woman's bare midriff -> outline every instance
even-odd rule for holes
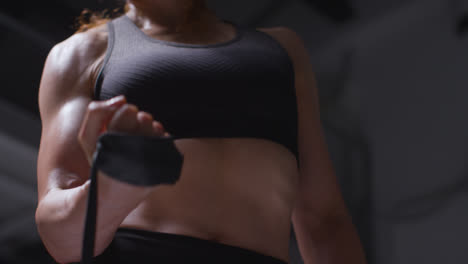
[[[269,140],[260,138],[190,138],[175,140],[176,146],[184,156],[184,163],[179,181],[174,185],[162,185],[155,188],[152,194],[127,216],[120,227],[134,228],[160,232],[187,235],[245,248],[288,261],[290,226],[290,222],[298,176],[295,156],[283,146]]]

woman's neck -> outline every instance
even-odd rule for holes
[[[213,12],[207,8],[204,0],[127,0],[129,6],[129,10],[126,14],[133,20],[143,28],[151,28],[155,25],[159,28],[163,28],[164,31],[173,32],[178,32],[184,28],[197,26],[195,24],[205,23],[207,22],[216,21],[217,18]]]

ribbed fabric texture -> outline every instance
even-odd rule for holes
[[[142,32],[125,14],[124,15],[108,23],[109,31],[109,45],[104,65],[95,86],[95,100],[104,100],[123,94],[127,97],[127,101],[138,106],[140,110],[148,112],[165,126],[166,130],[176,138],[217,137],[250,137],[267,139],[282,145],[292,152],[298,160],[297,137],[297,109],[294,82],[294,72],[292,63],[287,53],[274,38],[263,32],[253,29],[245,28],[232,23],[237,28],[237,36],[233,39],[223,43],[211,45],[195,45],[170,42],[155,39]]]

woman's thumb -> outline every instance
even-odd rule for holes
[[[104,101],[92,101],[88,106],[87,111],[80,129],[79,136],[80,141],[83,147],[89,156],[94,153],[96,143],[101,133],[106,130],[106,125],[111,119],[116,110],[126,103],[126,100],[124,96],[120,96]]]

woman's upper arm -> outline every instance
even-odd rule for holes
[[[310,61],[310,57],[301,38],[294,32],[286,27],[271,29],[270,34],[276,38],[288,53],[293,63],[295,72],[295,87],[297,100],[298,114],[298,139],[299,159],[300,163],[299,174],[300,175],[296,208],[301,210],[308,215],[321,219],[339,216],[346,213],[343,200],[341,194],[334,170],[330,159],[320,120],[318,93],[315,76]]]
[[[78,133],[88,105],[93,97],[93,87],[95,78],[106,47],[107,36],[94,32],[76,34],[53,47],[46,60],[43,71],[38,96],[38,101],[42,126],[42,130],[37,163],[38,193],[40,201],[49,190],[55,188],[66,189],[82,185],[87,179],[89,171],[89,165],[85,155],[78,141]]]

